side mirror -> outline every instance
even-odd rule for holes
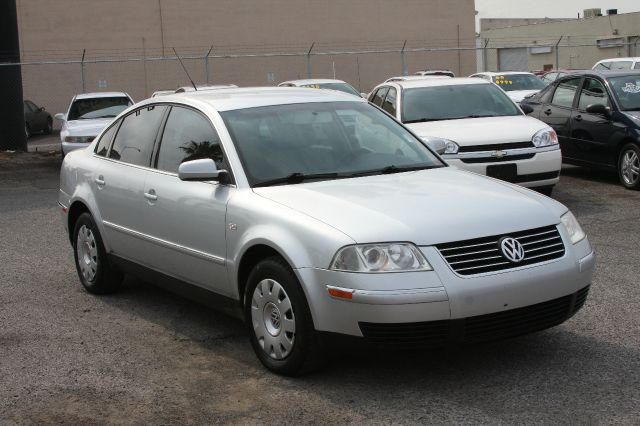
[[[520,107],[522,111],[526,114],[529,114],[533,112],[534,111],[533,107],[527,104],[521,104]]]
[[[361,92],[360,94],[362,98],[367,99],[368,99],[368,93]]]
[[[428,146],[433,150],[440,155],[444,154],[444,153],[446,149],[446,143],[444,140],[440,139],[433,139],[425,140],[423,139]]]
[[[65,121],[66,120],[65,116],[66,115],[62,113],[58,113],[56,114],[55,114],[54,118],[61,121]]]
[[[230,174],[225,170],[218,170],[213,160],[209,158],[202,159],[187,161],[179,165],[178,176],[180,180],[187,181],[217,181],[221,183],[226,183]]]
[[[41,112],[45,111],[45,107],[40,107],[39,106],[38,111]]]
[[[601,115],[607,117],[611,116],[610,115],[610,108],[609,108],[602,104],[592,104],[587,106],[586,111],[587,113]]]

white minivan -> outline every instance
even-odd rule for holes
[[[375,87],[368,100],[399,120],[442,155],[447,163],[456,167],[532,188],[549,195],[559,180],[561,164],[561,155],[555,131],[542,121],[526,116],[518,105],[505,94],[497,85],[479,78],[450,78],[387,82]]]

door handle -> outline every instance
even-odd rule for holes
[[[580,115],[578,115],[574,117],[574,120],[577,121],[582,121],[583,119],[584,118]]]
[[[550,109],[548,109],[544,111],[545,116],[546,115],[550,115],[552,112],[552,110]]]
[[[103,176],[101,175],[94,179],[94,182],[99,186],[103,186],[105,185],[105,181]]]
[[[152,189],[148,191],[150,192],[145,192],[144,195],[145,198],[150,201],[155,201],[159,198],[158,197],[156,194],[155,190]]]

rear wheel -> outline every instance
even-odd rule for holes
[[[636,144],[629,143],[622,148],[618,162],[618,172],[621,183],[627,188],[636,190],[640,189],[640,149]]]
[[[76,222],[73,233],[73,245],[76,268],[79,277],[82,284],[87,291],[94,294],[102,294],[114,292],[118,289],[123,279],[123,275],[107,258],[105,249],[99,232],[92,217],[89,213],[83,213]]]
[[[270,257],[258,263],[250,273],[246,287],[244,312],[253,348],[257,356],[266,368],[276,373],[291,376],[299,375],[317,368],[322,358],[320,344],[314,328],[306,298],[299,282],[288,264],[279,257]]]

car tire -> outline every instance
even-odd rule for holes
[[[622,148],[618,161],[618,173],[619,179],[623,186],[629,189],[637,190],[640,189],[640,147],[634,143],[629,143]]]
[[[291,268],[282,258],[275,256],[260,261],[252,270],[249,275],[244,296],[244,314],[252,346],[257,356],[265,367],[275,373],[287,376],[297,376],[312,371],[320,366],[324,356],[320,341],[315,330],[309,308],[302,288]]]
[[[25,123],[25,138],[28,140],[31,136],[30,128],[29,127],[28,123]]]
[[[48,135],[52,133],[53,129],[53,122],[51,118],[48,118],[47,123],[47,124],[44,130],[44,134],[46,134]]]
[[[554,185],[550,185],[552,186],[547,186],[535,188],[536,191],[542,194],[550,197],[552,194],[554,187]]]
[[[100,233],[92,217],[89,213],[83,213],[77,220],[74,229],[72,237],[74,256],[77,272],[82,285],[89,293],[96,294],[105,294],[117,291],[121,284],[123,279],[123,275],[108,259]]]

